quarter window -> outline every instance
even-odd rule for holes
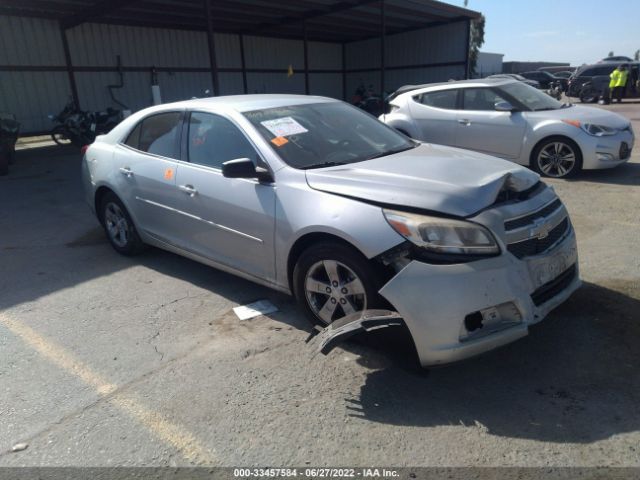
[[[201,165],[221,169],[224,162],[235,159],[246,158],[256,161],[257,154],[253,146],[236,126],[226,118],[212,114],[193,112],[190,117],[188,140],[188,154],[190,162]]]
[[[179,158],[178,137],[181,113],[179,112],[169,112],[146,117],[134,128],[126,140],[125,144],[138,150],[169,158],[175,159]]]
[[[457,98],[458,90],[454,89],[424,93],[416,97],[416,100],[420,103],[432,107],[444,109],[456,109],[457,103]]]

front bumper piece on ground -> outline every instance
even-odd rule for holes
[[[412,261],[392,278],[379,292],[396,308],[397,312],[369,310],[346,317],[322,330],[317,339],[319,351],[326,354],[340,342],[360,332],[392,326],[406,325],[412,336],[422,365],[426,367],[451,363],[477,355],[507,344],[527,335],[529,326],[542,320],[549,312],[567,299],[580,285],[575,236],[572,231],[553,251],[521,261],[510,254],[465,264],[436,265]]]

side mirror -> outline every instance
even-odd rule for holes
[[[511,112],[515,111],[515,109],[509,102],[505,101],[498,101],[500,102],[496,102],[494,107],[496,111],[505,112]]]
[[[241,159],[230,160],[222,164],[222,173],[224,177],[231,178],[255,178],[262,182],[272,182],[273,179],[268,169],[260,166],[256,167],[252,161],[248,158],[239,158]]]

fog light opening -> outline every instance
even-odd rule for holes
[[[466,316],[464,322],[466,330],[470,333],[483,328],[483,316],[480,311],[476,311]]]

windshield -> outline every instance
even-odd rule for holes
[[[397,132],[363,111],[342,102],[332,102],[281,107],[245,112],[244,114],[286,163],[294,168],[305,169],[359,162],[414,148],[419,144]]]
[[[550,96],[542,91],[521,82],[516,82],[496,87],[510,102],[524,110],[534,111],[547,110],[554,110],[562,107],[562,103],[554,99]]]

